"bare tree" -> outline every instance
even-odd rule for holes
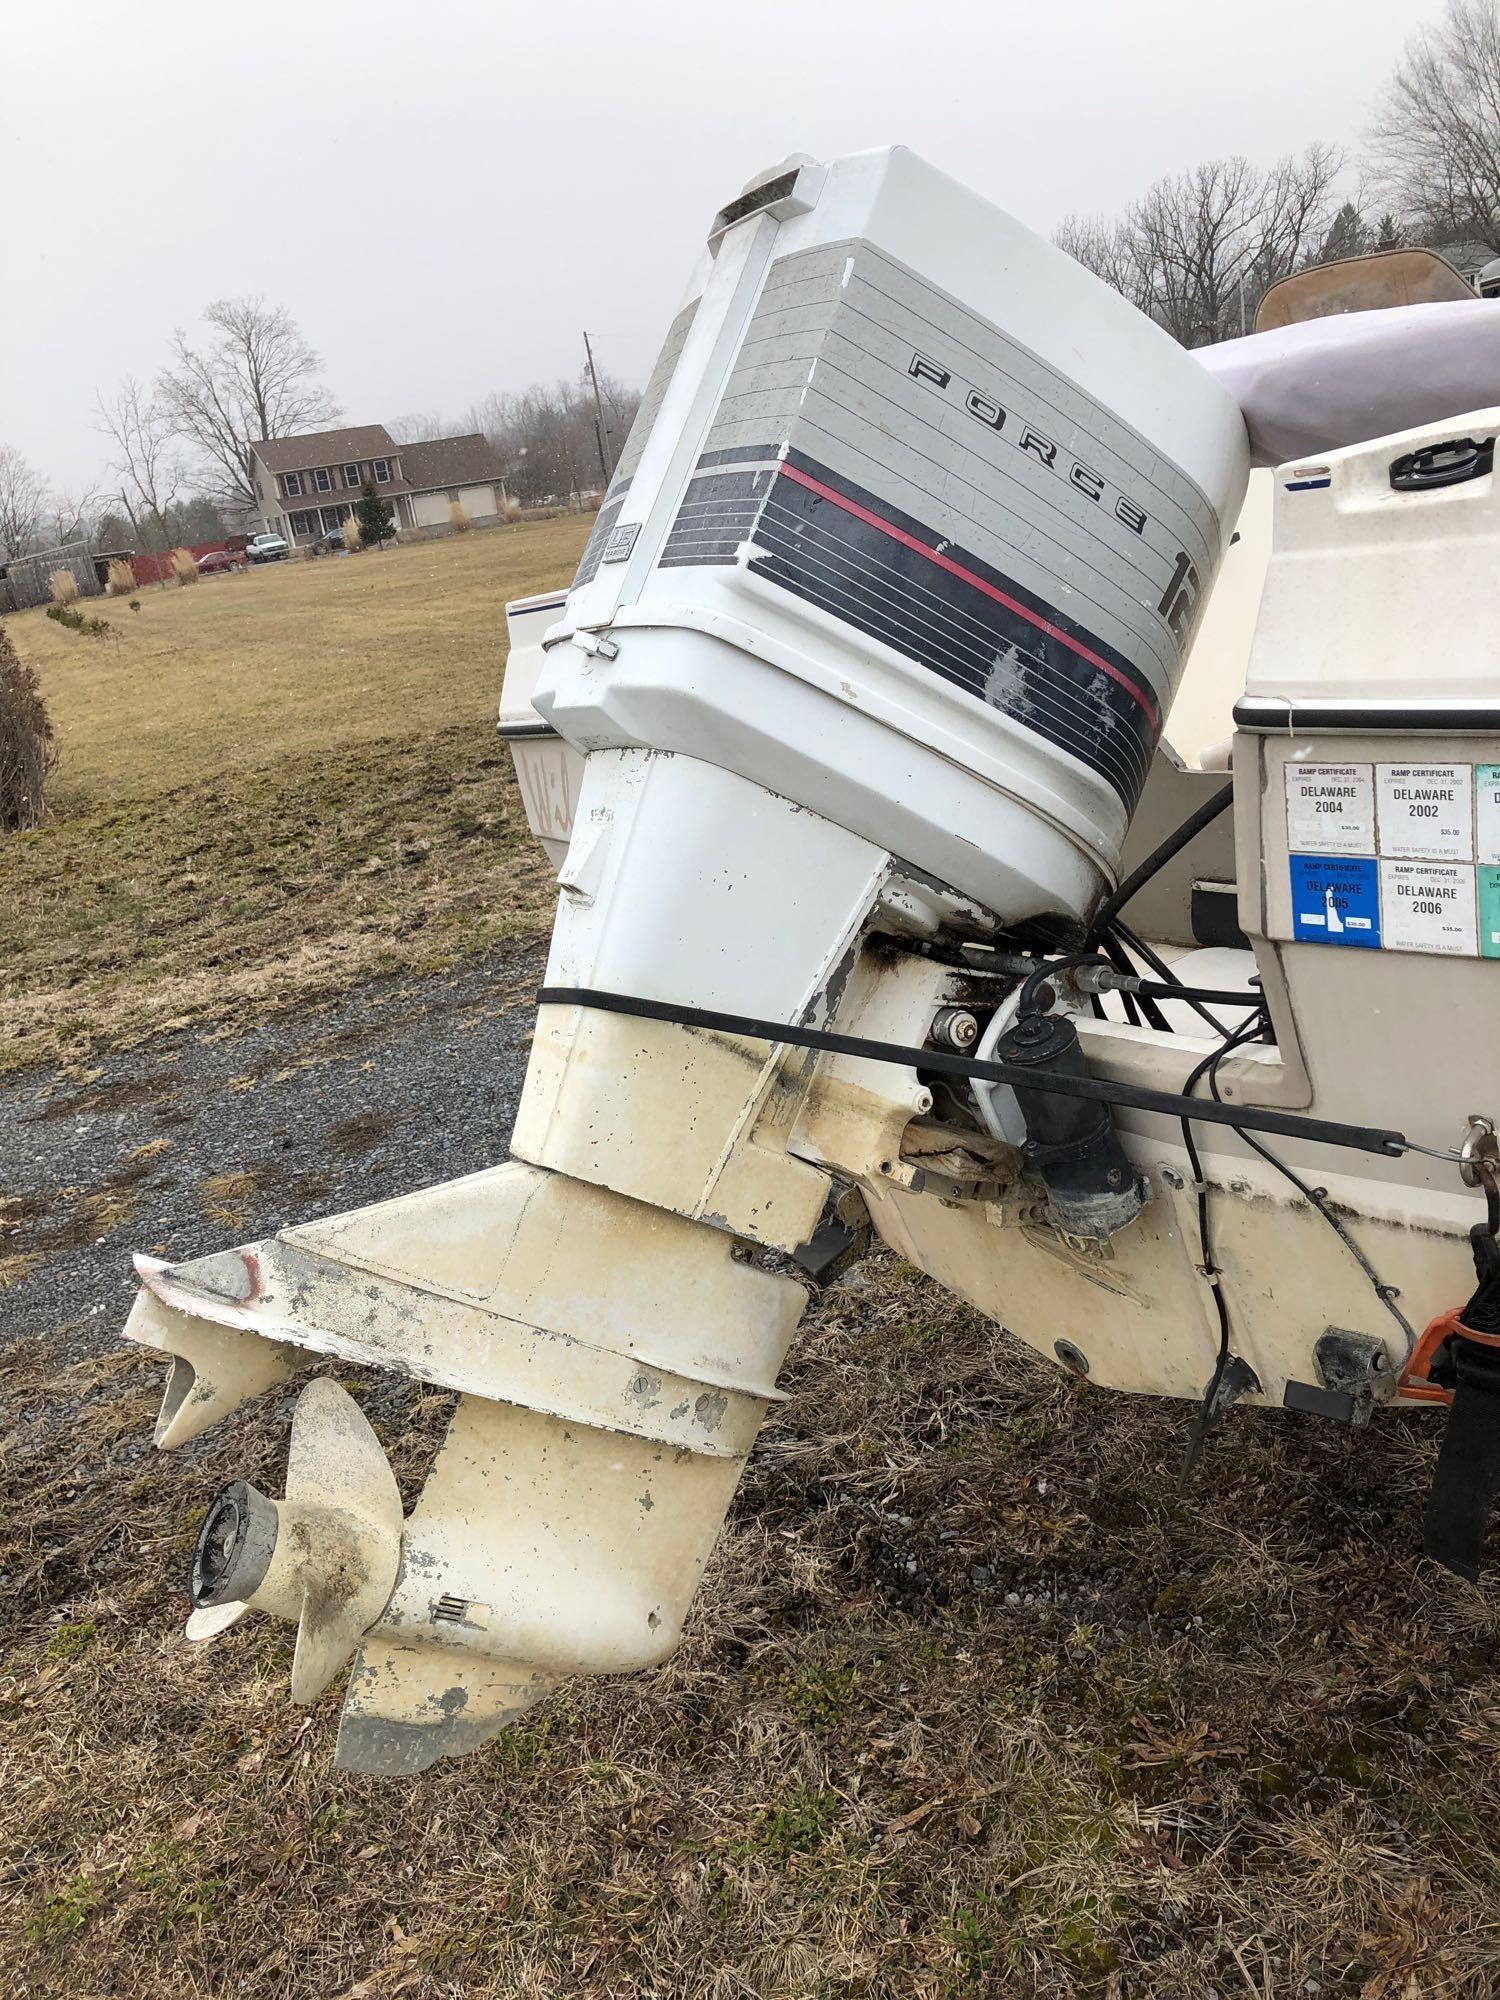
[[[444,419],[436,413],[410,412],[386,423],[386,429],[397,445],[426,441],[452,434]]]
[[[484,433],[500,455],[509,489],[525,505],[546,504],[601,485],[602,474],[592,389],[584,376],[549,388],[535,384],[521,392],[493,392],[465,414],[465,426]],[[598,385],[615,458],[628,436],[640,396],[601,372]]]
[[[120,483],[119,495],[140,537],[164,550],[169,544],[168,511],[179,496],[185,480],[185,470],[178,449],[174,417],[162,398],[142,389],[135,379],[126,377],[108,403],[101,395],[96,398],[96,428],[111,441],[114,450],[108,466]]]
[[[1191,348],[1248,331],[1261,296],[1271,283],[1314,258],[1330,232],[1340,204],[1334,186],[1343,162],[1332,148],[1316,144],[1263,170],[1242,156],[1203,162],[1185,173],[1160,179],[1115,222],[1101,217],[1069,217],[1057,234],[1058,243]]]
[[[1477,241],[1500,254],[1500,14],[1493,0],[1450,0],[1443,21],[1414,34],[1399,61],[1370,132],[1372,170],[1394,208],[1417,225],[1420,235],[1433,242]]]
[[[338,403],[318,379],[321,361],[288,313],[257,297],[216,301],[202,315],[211,332],[207,343],[195,345],[181,328],[173,338],[173,363],[160,378],[157,394],[175,432],[201,459],[201,477],[216,499],[238,508],[253,508],[257,501],[249,470],[249,446],[255,441],[313,430],[332,424],[341,415]]]
[[[11,557],[24,553],[35,541],[45,518],[50,497],[48,482],[15,447],[0,444],[0,551]]]
[[[1066,217],[1053,238],[1060,248],[1143,311],[1150,311],[1152,300],[1151,276],[1138,262],[1135,235],[1128,218],[1112,220],[1099,215]]]
[[[52,496],[49,517],[52,535],[58,545],[76,541],[89,541],[94,531],[100,511],[100,490],[91,485],[80,493],[59,490]]]

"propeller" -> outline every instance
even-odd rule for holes
[[[299,1396],[292,1422],[284,1501],[272,1500],[246,1481],[232,1481],[217,1493],[199,1531],[191,1573],[192,1612],[186,1635],[195,1642],[216,1636],[251,1608],[296,1621],[298,1629],[291,1679],[293,1700],[313,1702],[353,1657],[362,1636],[383,1610],[395,1584],[401,1548],[402,1508],[399,1490],[379,1441],[354,1400],[333,1380],[319,1377]]]

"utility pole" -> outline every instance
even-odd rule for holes
[[[596,434],[605,487],[607,488],[613,476],[614,465],[608,442],[608,438],[598,380],[588,334],[586,330],[583,335],[587,366],[591,382],[596,413]]]

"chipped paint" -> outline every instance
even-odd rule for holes
[[[180,1267],[145,1260],[130,1336],[174,1358],[174,1377],[220,1353],[241,1359],[242,1389],[297,1362],[298,1349],[377,1365],[461,1391],[449,1432],[407,1521],[397,1500],[383,1530],[297,1491],[290,1469],[275,1560],[251,1607],[299,1619],[294,1691],[308,1699],[359,1648],[340,1732],[339,1762],[352,1769],[409,1773],[480,1744],[565,1673],[630,1671],[670,1653],[768,1403],[778,1396],[773,1379],[806,1294],[798,1283],[736,1255],[739,1239],[517,1162],[449,1190],[431,1190]],[[359,1485],[349,1453],[324,1453],[332,1489]],[[327,1380],[313,1390],[349,1400]]]

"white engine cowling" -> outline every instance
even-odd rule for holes
[[[1008,921],[1084,913],[1111,875],[1248,473],[1247,443],[1238,407],[1177,343],[1062,253],[904,148],[778,168],[721,212],[706,258],[672,327],[550,646],[536,706],[580,750],[646,745],[715,762],[869,839]]]

